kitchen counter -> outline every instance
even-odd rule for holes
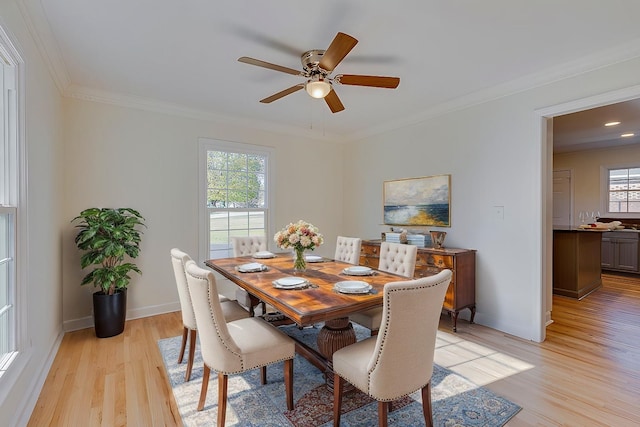
[[[609,230],[594,230],[571,227],[563,228],[559,227],[553,230],[553,293],[577,299],[581,299],[602,286],[601,273],[601,259],[602,237]]]
[[[615,230],[611,230],[607,228],[586,228],[570,226],[554,226],[553,231],[570,231],[593,232],[601,232],[620,231],[639,232],[640,230],[626,229]]]

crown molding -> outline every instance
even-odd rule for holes
[[[412,116],[400,120],[369,128],[363,131],[354,132],[347,137],[348,142],[359,140],[375,135],[410,126],[450,113],[488,102],[549,84],[571,77],[586,73],[612,65],[640,57],[640,39],[635,39],[627,43],[549,68],[541,72],[531,74],[446,102]],[[627,93],[628,99],[634,98]]]
[[[536,109],[535,112],[542,117],[552,117],[561,114],[567,114],[620,102],[630,101],[629,100],[640,98],[640,85],[633,86],[588,97],[564,103],[542,108]]]
[[[177,104],[159,101],[148,98],[116,93],[78,86],[72,84],[62,93],[65,97],[135,109],[144,110],[174,116],[219,123],[254,129],[279,133],[297,137],[303,137],[321,141],[342,142],[341,138],[334,134],[321,133],[305,128],[282,125],[270,122],[227,115],[191,108]]]
[[[20,10],[26,25],[42,58],[60,93],[64,93],[67,87],[72,83],[66,66],[62,57],[60,49],[54,36],[41,3],[39,0],[17,0],[17,4]]]

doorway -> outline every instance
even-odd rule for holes
[[[570,227],[573,223],[573,209],[572,174],[571,170],[553,170],[553,197],[552,201],[553,207],[553,227]]]
[[[542,217],[542,247],[543,281],[540,294],[542,311],[543,309],[540,338],[544,341],[546,334],[546,326],[551,323],[551,314],[553,307],[552,276],[553,266],[552,261],[553,239],[553,172],[553,131],[553,118],[565,114],[588,110],[606,105],[632,100],[640,97],[640,85],[610,92],[557,105],[537,110],[536,113],[541,117],[542,157],[542,186],[544,190],[541,195]]]

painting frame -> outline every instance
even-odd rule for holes
[[[446,174],[438,175],[383,181],[383,216],[385,225],[404,226],[428,226],[451,227],[451,174]]]

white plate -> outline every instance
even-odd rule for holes
[[[354,267],[349,267],[344,269],[343,271],[345,274],[352,275],[359,275],[357,276],[369,275],[373,274],[374,270],[368,267],[360,266],[352,266]]]
[[[318,262],[322,262],[324,258],[320,256],[310,255],[306,255],[305,258],[306,261],[312,263]]]
[[[342,281],[335,284],[334,286],[337,291],[343,293],[352,293],[350,294],[357,293],[357,294],[368,293],[372,288],[372,286],[365,282],[361,281]]]
[[[253,258],[262,259],[272,258],[276,257],[276,255],[268,251],[260,251],[253,254]]]
[[[283,277],[272,282],[276,288],[289,289],[293,289],[307,286],[308,282],[304,279],[296,277]]]
[[[266,268],[263,264],[259,263],[246,263],[248,264],[244,264],[237,267],[238,271],[243,272],[257,272],[262,271]]]

